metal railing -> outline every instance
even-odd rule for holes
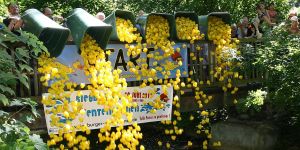
[[[216,66],[216,61],[213,54],[215,50],[215,46],[212,42],[208,41],[201,41],[200,43],[196,43],[203,49],[199,51],[195,49],[195,45],[191,45],[188,49],[188,70],[193,71],[193,75],[190,76],[191,79],[198,82],[201,81],[206,82],[206,80],[210,80],[211,84],[209,85],[204,85],[204,87],[213,87],[220,86],[221,83],[210,73]],[[245,78],[234,83],[241,84],[245,84],[251,82],[258,82],[262,81],[265,77],[265,72],[257,66],[253,64],[254,61],[257,54],[257,49],[262,42],[257,40],[251,39],[253,40],[241,40],[239,47],[241,51],[242,55],[242,64],[246,65],[241,67],[239,71],[241,75]],[[45,87],[41,84],[40,79],[41,75],[38,72],[38,65],[36,60],[32,60],[30,64],[33,69],[32,73],[28,74],[29,82],[29,87],[28,89],[20,84],[17,84],[16,89],[18,97],[40,97],[43,93],[47,92]],[[132,81],[128,82],[128,86],[137,86],[141,84],[141,81]],[[196,59],[194,60],[190,57],[190,53],[193,53]],[[182,81],[186,81],[188,78],[182,78]]]
[[[221,87],[225,84],[220,82],[209,72],[216,66],[214,57],[211,53],[215,51],[215,47],[213,43],[206,41],[202,41],[198,44],[203,48],[200,51],[193,48],[192,44],[188,50],[188,70],[194,73],[190,78],[198,82],[202,81],[211,80],[211,85],[204,84],[202,88],[203,90],[208,89],[218,89],[216,93],[217,93],[224,98],[218,98],[208,105],[204,107],[208,109],[223,108],[226,106],[226,102],[227,93],[222,91]],[[263,81],[265,77],[265,72],[253,64],[259,45],[262,42],[255,40],[250,41],[241,41],[240,46],[239,46],[242,51],[242,56],[244,57],[241,62],[249,64],[245,68],[241,68],[240,72],[245,78],[242,80],[237,81],[233,81],[235,84],[235,86],[243,86],[249,84],[247,83],[259,82]],[[41,94],[47,92],[47,88],[43,86],[40,80],[41,74],[38,73],[38,65],[36,60],[32,60],[29,65],[32,66],[33,70],[32,72],[28,74],[29,82],[29,87],[28,89],[21,84],[17,84],[15,90],[18,97],[29,97],[35,99],[39,104],[39,110],[41,114],[43,113],[41,101]],[[189,88],[184,88],[185,94],[182,96],[178,90],[175,94],[179,96],[182,105],[181,106],[180,111],[190,111],[199,110],[198,105],[195,100],[194,95],[193,89]],[[41,115],[42,117],[38,119],[35,123],[30,125],[32,130],[38,132],[45,133],[45,128],[46,128],[44,115]],[[139,86],[143,81],[131,81],[133,82],[128,82],[128,86]],[[189,53],[193,53],[196,58],[194,60],[190,57]],[[187,78],[181,78],[182,81],[187,81]],[[154,84],[158,84],[156,81]]]

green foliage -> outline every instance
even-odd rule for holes
[[[247,16],[253,18],[256,14],[256,4],[262,0],[137,0],[73,0],[62,1],[58,0],[19,0],[19,4],[22,11],[31,8],[35,8],[41,10],[45,7],[49,7],[53,10],[55,14],[65,16],[69,13],[72,9],[80,7],[85,9],[90,13],[95,15],[97,12],[101,11],[108,15],[115,9],[123,9],[132,11],[137,15],[140,9],[147,13],[155,12],[172,13],[172,14],[177,11],[193,11],[199,15],[205,15],[211,12],[228,11],[232,16],[233,22],[238,22],[243,16]],[[267,3],[274,2],[277,10],[279,14],[279,19],[285,18],[290,7],[290,6],[287,0],[272,0]],[[0,16],[4,16],[3,12],[7,11],[5,6],[0,9]]]
[[[251,18],[254,18],[256,14],[256,4],[262,0],[203,0],[142,0],[138,1],[134,0],[122,0],[120,5],[132,11],[136,13],[140,10],[144,10],[147,13],[154,12],[158,12],[173,13],[177,11],[194,11],[198,15],[205,15],[212,12],[228,11],[232,16],[232,22],[238,22],[243,16],[247,16]],[[279,14],[279,19],[283,19],[289,9],[289,3],[285,0],[273,0],[267,2],[274,2],[277,10]]]
[[[253,110],[257,112],[260,112],[266,98],[267,92],[260,89],[259,90],[253,91],[249,91],[248,96],[244,99],[240,99],[242,100],[238,101],[237,108],[239,112],[243,112],[243,113],[247,112],[251,110]]]
[[[0,0],[0,22],[2,22],[2,21],[6,16],[8,12],[7,9],[8,0]]]
[[[41,11],[42,11],[43,8],[47,7],[51,8],[54,12],[54,14],[58,15],[67,16],[67,15],[72,9],[77,8],[81,8],[85,9],[90,13],[95,15],[97,12],[102,11],[106,13],[108,15],[112,10],[116,9],[116,2],[100,0],[73,0],[69,1],[49,0],[20,0],[20,5],[22,9],[22,11],[24,11],[29,8],[35,8]]]
[[[42,42],[38,41],[37,37],[32,34],[24,32],[21,32],[21,36],[18,36],[12,33],[5,28],[0,30],[1,34],[0,35],[0,93],[0,102],[4,105],[8,105],[8,99],[15,96],[14,88],[19,80],[19,82],[29,89],[28,78],[26,74],[32,71],[32,69],[29,65],[31,58],[36,58],[39,54],[43,52],[48,52]]]
[[[0,28],[0,109],[0,149],[37,149],[42,150],[47,148],[46,144],[42,140],[39,136],[34,134],[30,134],[30,129],[23,123],[32,123],[39,115],[36,109],[37,103],[29,98],[16,98],[16,94],[15,90],[18,82],[29,89],[29,80],[27,74],[33,71],[30,65],[32,58],[35,58],[43,52],[47,53],[47,49],[45,47],[42,42],[38,41],[37,37],[32,34],[24,32],[19,32],[22,34],[19,36],[15,35],[6,28]],[[20,108],[16,113],[11,114],[3,110],[4,108],[9,109],[15,107]],[[31,113],[19,113],[23,110],[29,110]],[[1,27],[5,26],[1,24]]]
[[[300,75],[300,38],[299,34],[297,35],[288,33],[288,29],[289,25],[284,22],[272,31],[271,36],[267,38],[263,45],[261,47],[257,62],[265,67],[263,68],[268,71],[268,80],[265,82],[269,90],[272,102],[277,113],[279,114],[277,119],[283,119],[287,120],[292,125],[300,124],[300,82],[298,82],[300,79],[299,73]]]
[[[10,102],[9,107],[14,107],[18,106],[22,108],[17,112],[12,114],[6,112],[2,110],[0,110],[0,149],[7,149],[11,150],[20,149],[30,149],[35,150],[33,149],[43,150],[47,149],[47,146],[40,137],[39,135],[34,134],[30,134],[30,129],[24,124],[25,122],[30,123],[35,120],[35,118],[39,116],[39,115],[36,110],[37,103],[36,102],[26,98],[21,98],[23,99],[14,99]],[[25,109],[30,111],[30,113],[22,113],[20,117],[17,119],[15,119],[17,114],[18,113]]]
[[[30,123],[36,119],[34,118],[39,116],[35,108],[37,105],[37,103],[29,99],[28,99],[23,98],[23,99],[13,99],[9,105],[10,107],[14,106],[15,107],[17,106],[22,107],[18,112],[25,109],[29,106],[30,113],[26,114],[22,114],[19,119],[14,119],[17,113],[11,114],[8,113],[4,111],[0,110],[0,149],[9,149],[13,150],[18,149],[30,149],[34,150],[35,149],[42,150],[47,149],[46,145],[42,140],[39,135],[34,134],[30,134],[30,129],[22,122],[25,122]]]

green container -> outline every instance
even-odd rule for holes
[[[192,12],[183,11],[181,12],[175,12],[175,27],[176,25],[176,18],[179,17],[183,17],[188,18],[193,21],[194,21],[197,25],[199,21],[198,20],[198,15],[197,17],[196,13]],[[190,42],[187,40],[180,40],[177,33],[177,30],[175,30],[176,32],[176,37],[178,41]]]
[[[69,29],[61,26],[51,19],[43,14],[39,11],[35,9],[30,9],[25,11],[23,17],[22,15],[23,22],[24,20],[24,25],[23,29],[26,31],[30,32],[37,36],[44,44],[47,48],[51,56],[55,57],[59,56],[62,51],[64,47],[70,32]]]
[[[208,37],[207,33],[208,31],[208,20],[210,16],[214,16],[222,19],[223,21],[224,22],[229,25],[231,24],[231,17],[229,13],[227,12],[212,12],[207,15],[203,15],[198,17],[199,22],[199,26],[200,32],[205,34],[205,39],[209,40]]]
[[[110,40],[115,41],[120,41],[117,33],[116,24],[116,18],[119,17],[127,20],[128,19],[133,23],[131,24],[135,25],[135,18],[132,12],[128,11],[120,10],[116,10],[114,11],[110,14],[110,15],[105,18],[104,22],[111,25],[113,27],[112,34],[110,37]]]
[[[146,30],[148,17],[151,16],[155,15],[164,17],[168,21],[170,29],[169,30],[170,35],[169,40],[174,40],[176,39],[176,35],[175,20],[174,16],[170,14],[164,13],[150,13],[149,15],[145,15],[138,18],[137,21],[137,25],[139,25],[143,31],[142,30],[142,35],[145,40],[146,38],[146,32],[147,32]]]
[[[80,45],[85,35],[86,34],[90,35],[93,39],[95,39],[98,45],[103,49],[105,49],[112,31],[112,26],[105,23],[96,18],[95,17],[84,10],[80,8],[75,8],[77,9],[72,10],[66,19],[67,19],[67,25],[71,31],[72,36],[74,41],[78,48],[79,49],[80,49]]]

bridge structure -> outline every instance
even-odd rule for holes
[[[201,89],[214,96],[214,101],[204,107],[208,109],[229,107],[233,105],[232,97],[230,93],[222,91],[222,86],[226,80],[220,82],[209,72],[213,71],[216,66],[215,56],[213,54],[215,51],[216,46],[209,39],[205,38],[204,40],[198,41],[193,44],[186,43],[187,45],[187,64],[188,70],[193,72],[191,76],[181,78],[182,81],[186,81],[189,78],[197,82],[209,80],[211,84],[204,84]],[[267,73],[253,63],[258,52],[259,45],[263,42],[262,40],[252,39],[239,39],[240,41],[238,48],[241,52],[241,66],[238,68],[239,72],[243,77],[243,79],[233,79],[233,85],[241,89],[248,89],[253,87],[253,85],[262,84],[267,77]],[[31,60],[30,66],[32,66],[33,70],[32,72],[28,73],[29,85],[29,89],[19,84],[15,87],[15,91],[17,91],[17,97],[23,97],[35,99],[39,103],[38,109],[42,117],[39,119],[30,126],[33,130],[46,132],[46,128],[43,107],[41,102],[42,94],[47,92],[47,87],[44,87],[40,81],[41,74],[38,71],[38,64],[36,60]],[[184,88],[185,94],[175,93],[180,97],[181,109],[182,112],[194,111],[199,109],[195,100],[194,93],[192,88]],[[199,17],[199,22],[204,20],[200,29],[204,29],[203,33],[207,32],[207,19],[209,15],[203,17]],[[102,46],[118,44],[125,44],[121,42],[111,41],[107,38],[102,39],[102,41],[108,41]],[[212,13],[211,16],[218,16],[224,19],[228,18],[228,13]],[[139,86],[143,81],[128,81],[128,86]],[[76,45],[80,39],[73,38],[74,41],[68,41],[66,45]],[[42,40],[45,40],[45,32],[54,32],[41,30],[37,35],[42,34]],[[115,12],[114,15],[119,14],[127,16],[129,12]],[[201,51],[195,50],[195,45],[199,45],[203,48]],[[6,110],[16,111],[19,108],[6,108]],[[197,59],[193,60],[190,55],[192,53]],[[59,28],[63,33],[67,32],[63,28]],[[89,30],[87,25],[86,32]],[[185,41],[180,41],[181,43],[185,43]],[[55,53],[55,55],[59,55],[59,53]],[[65,36],[66,40],[69,37]],[[53,44],[50,40],[50,44]],[[29,23],[30,19],[28,19]],[[49,43],[49,39],[47,39]]]

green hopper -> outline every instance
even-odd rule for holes
[[[119,17],[127,20],[128,19],[133,23],[131,24],[135,25],[135,19],[133,13],[129,11],[120,10],[117,10],[113,11],[110,15],[105,18],[104,22],[111,25],[113,27],[112,31],[112,35],[110,36],[110,40],[115,41],[120,41],[119,38],[116,27],[116,18]]]
[[[183,17],[188,18],[193,21],[194,21],[197,25],[199,21],[198,20],[198,16],[195,14],[197,13],[185,11],[180,11],[182,12],[175,12],[175,21],[177,17]],[[180,40],[178,36],[177,31],[176,32],[176,37],[178,41],[190,42],[187,40]],[[176,26],[176,21],[175,24]]]
[[[150,16],[155,16],[153,15],[161,16],[166,19],[167,19],[167,20],[169,24],[170,29],[169,30],[170,35],[169,40],[174,40],[176,39],[176,35],[175,20],[174,16],[170,14],[164,13],[150,13],[149,15],[145,15],[138,18],[137,21],[137,25],[141,27],[142,32],[141,32],[144,39],[146,39],[146,35],[147,31],[146,32],[147,26],[147,21]]]
[[[50,54],[50,55],[55,57],[59,56],[63,49],[68,38],[70,32],[68,28],[63,27],[48,17],[43,14],[39,11],[35,9],[29,9],[25,11],[23,16],[21,17],[24,21],[24,25],[23,30],[30,32],[37,36],[44,44],[47,48]]]
[[[105,49],[112,31],[112,26],[105,23],[96,18],[95,17],[84,10],[80,8],[76,8],[70,12],[67,18],[67,25],[71,31],[72,36],[75,43],[80,50],[80,45],[85,35],[86,34],[90,35],[93,39],[95,39],[98,45],[103,49]]]
[[[198,17],[199,21],[199,25],[201,33],[204,33],[205,35],[205,39],[209,40],[208,37],[207,33],[208,31],[208,20],[210,16],[214,16],[222,19],[226,24],[230,25],[231,23],[231,17],[229,13],[227,12],[212,12],[207,15],[203,15]]]

